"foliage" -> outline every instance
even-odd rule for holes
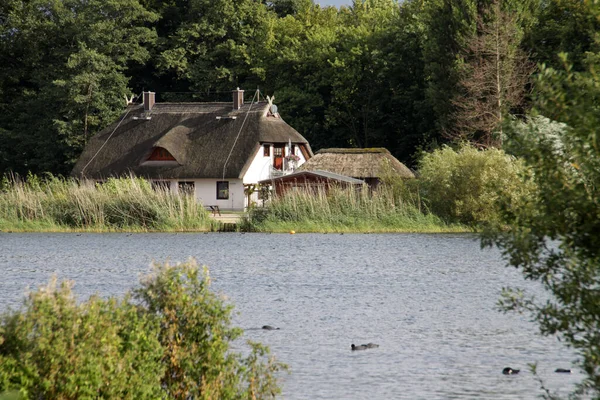
[[[157,65],[159,73],[175,76],[177,80],[182,80],[187,88],[204,93],[219,91],[229,92],[244,82],[256,81],[261,82],[264,77],[264,68],[261,56],[264,48],[269,48],[274,36],[272,20],[277,17],[266,6],[253,0],[195,0],[190,2],[172,35],[163,38],[160,54]]]
[[[197,203],[192,196],[179,196],[163,190],[153,190],[150,183],[140,178],[109,179],[103,184],[48,176],[43,179],[30,175],[26,181],[12,178],[0,194],[0,224],[15,229],[32,222],[44,222],[54,228],[67,227],[78,229],[106,230],[115,229],[137,230],[174,229],[180,230],[193,229],[208,229],[210,224],[208,215],[201,204]]]
[[[266,347],[252,343],[249,357],[243,358],[238,354],[230,351],[230,342],[240,337],[242,333],[241,329],[231,327],[231,319],[232,306],[224,304],[223,300],[209,290],[210,280],[207,269],[201,270],[193,260],[187,263],[176,266],[164,265],[155,265],[155,273],[141,281],[142,287],[134,291],[134,296],[141,301],[148,313],[160,321],[159,339],[164,351],[162,361],[168,373],[163,376],[162,384],[170,398],[184,399],[193,398],[222,399],[249,399],[273,397],[280,392],[273,374],[284,366],[268,358],[266,365],[261,362],[270,353]]]
[[[235,86],[276,95],[281,116],[308,139],[314,149],[329,147],[386,147],[403,162],[413,167],[420,150],[433,148],[449,140],[443,133],[465,134],[457,120],[459,99],[468,108],[478,94],[464,89],[470,75],[468,66],[474,57],[461,56],[461,49],[469,48],[469,39],[481,33],[476,22],[484,18],[492,0],[405,0],[357,0],[347,7],[323,7],[310,0],[164,0],[55,1],[47,0],[5,0],[0,7],[0,172],[68,174],[89,137],[115,120],[125,105],[124,96],[150,89],[158,93],[158,101],[229,101]],[[573,50],[573,62],[579,70],[586,52],[596,48],[593,40],[598,22],[579,0],[496,0],[503,13],[511,16],[511,25],[517,34],[512,49],[525,47],[535,61],[556,63],[555,48]],[[514,109],[505,101],[503,113],[524,113],[529,105],[519,105]],[[516,93],[526,83],[514,81]]]
[[[156,398],[161,396],[160,382],[166,368],[161,364],[162,349],[157,339],[158,321],[153,321],[126,298],[121,301],[114,299],[105,300],[94,296],[79,306],[71,289],[73,284],[68,282],[58,285],[55,278],[47,286],[29,294],[23,311],[6,314],[1,320],[0,333],[0,392],[9,389],[19,390],[24,399],[101,397],[108,398]]]
[[[149,57],[149,48],[156,38],[154,31],[145,25],[157,20],[157,15],[144,9],[137,0],[92,0],[83,2],[76,0],[55,1],[49,0],[7,0],[0,5],[0,109],[0,175],[12,170],[16,173],[40,172],[68,173],[90,135],[109,124],[125,106],[124,95],[130,92],[125,71],[130,65],[144,63]]]
[[[534,67],[525,54],[519,47],[522,35],[517,25],[516,17],[512,12],[502,10],[500,0],[494,0],[483,13],[478,16],[477,22],[478,28],[476,33],[467,38],[466,45],[462,52],[462,62],[459,71],[459,86],[462,90],[453,101],[456,110],[453,116],[455,126],[446,133],[450,138],[469,141],[484,148],[493,147],[501,148],[503,139],[502,124],[507,115],[520,109],[524,104],[526,87]]]
[[[510,80],[507,75],[523,34],[529,31],[536,21],[538,5],[538,0],[463,0],[459,1],[441,0],[434,0],[426,3],[422,13],[426,29],[426,38],[423,44],[423,51],[428,82],[427,99],[433,109],[438,130],[452,137],[460,136],[464,127],[458,119],[463,111],[468,111],[469,105],[464,103],[482,101],[481,93],[471,92],[464,86],[478,69],[471,68],[479,62],[475,53],[472,60],[468,56],[465,64],[465,51],[474,53],[491,50],[491,43],[485,43],[485,38],[494,36],[490,31],[492,26],[505,29],[503,41],[506,49],[502,51],[507,57],[503,63],[504,72],[497,74],[505,79],[505,87]],[[514,91],[525,89],[517,87],[526,83],[520,80],[515,86]],[[485,98],[491,94],[483,93]],[[497,11],[491,12],[497,6]]]
[[[586,71],[585,57],[587,52],[599,52],[598,43],[595,39],[598,31],[600,31],[600,22],[595,14],[589,10],[589,2],[577,0],[544,0],[539,2],[539,15],[535,25],[528,33],[524,41],[527,45],[534,60],[539,63],[558,69],[564,67],[558,53],[568,52],[570,61],[574,70]]]
[[[560,70],[544,67],[537,80],[536,110],[551,120],[540,117],[532,118],[526,123],[517,123],[510,126],[511,148],[521,156],[532,171],[538,192],[519,208],[510,207],[505,203],[503,210],[503,221],[510,226],[509,230],[492,232],[486,237],[483,244],[500,246],[509,264],[522,270],[525,279],[538,281],[552,294],[548,301],[542,302],[517,291],[508,290],[502,304],[505,310],[528,311],[538,323],[542,334],[554,335],[576,350],[579,356],[578,363],[586,374],[586,378],[578,390],[579,394],[587,392],[597,399],[600,394],[600,297],[598,290],[600,283],[600,207],[599,199],[600,163],[598,99],[600,95],[597,72],[599,64],[598,54],[588,54],[586,61],[588,71],[576,72],[563,54],[564,67]],[[600,12],[595,6],[587,10],[597,16]]]
[[[452,130],[452,114],[454,110],[452,102],[458,91],[458,74],[457,70],[458,64],[457,56],[464,44],[465,37],[474,31],[474,24],[476,13],[476,1],[469,0],[456,2],[445,0],[435,0],[425,3],[421,17],[424,21],[426,39],[423,44],[423,56],[426,67],[425,71],[428,82],[426,90],[427,98],[436,117],[436,128],[441,132]]]
[[[67,282],[57,285],[55,277],[47,286],[29,294],[22,311],[5,314],[0,321],[0,391],[19,390],[23,399],[52,398],[72,399],[77,398],[255,399],[273,397],[280,392],[275,374],[284,367],[270,358],[268,348],[252,342],[247,357],[231,351],[230,342],[240,336],[241,330],[231,327],[230,319],[232,308],[210,290],[210,281],[206,267],[203,271],[191,260],[179,265],[155,265],[154,274],[143,279],[140,287],[120,300],[114,298],[102,299],[96,296],[78,305],[71,290],[72,283]]]
[[[371,191],[367,188],[344,188],[336,186],[300,189],[293,191],[289,191],[282,196],[276,196],[268,203],[266,208],[251,209],[248,230],[271,231],[339,232],[351,231],[378,232],[429,232],[464,231],[469,229],[463,226],[451,226],[444,223],[434,215],[422,213],[418,203],[419,198],[411,184],[396,181],[394,184],[380,185],[377,190]]]
[[[447,146],[424,155],[420,161],[420,182],[423,199],[433,213],[447,221],[473,225],[498,222],[500,210],[497,203],[500,196],[505,196],[515,207],[531,195],[533,188],[530,181],[521,178],[524,168],[520,161],[497,149],[480,150],[468,145],[464,145],[456,151]]]

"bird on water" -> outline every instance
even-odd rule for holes
[[[572,372],[571,369],[556,368],[555,373],[566,373],[570,374]]]
[[[503,369],[502,373],[506,375],[512,375],[517,374],[521,371],[508,367],[507,367]]]
[[[263,328],[261,329],[268,330],[279,330],[280,328],[276,327],[278,328],[269,325],[265,325],[261,327]]]
[[[369,343],[367,344],[362,344],[357,346],[357,345],[352,344],[351,346],[351,350],[365,350],[371,348],[375,348],[379,347],[379,345],[374,343]]]

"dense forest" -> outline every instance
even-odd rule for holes
[[[123,112],[127,97],[139,95],[143,89],[157,91],[159,101],[212,101],[228,99],[235,86],[275,96],[282,117],[306,137],[315,149],[326,147],[387,147],[397,158],[413,166],[419,150],[433,148],[444,142],[469,140],[483,147],[502,147],[502,123],[510,114],[519,118],[528,112],[534,86],[532,80],[541,65],[562,67],[561,52],[567,52],[573,70],[584,69],[585,55],[598,51],[594,39],[599,23],[582,0],[356,0],[350,7],[322,7],[309,0],[5,0],[0,3],[0,172],[68,174],[87,140]]]

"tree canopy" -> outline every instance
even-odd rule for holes
[[[233,88],[260,89],[266,94],[276,95],[282,117],[309,139],[315,150],[324,147],[386,147],[402,161],[414,166],[418,151],[452,140],[443,133],[457,130],[457,101],[461,94],[465,50],[492,2],[487,0],[433,1],[355,0],[349,7],[323,7],[310,0],[194,0],[190,1],[122,0],[98,1],[6,0],[0,6],[0,171],[68,174],[88,138],[112,122],[125,108],[124,96],[154,90],[162,101],[224,101]],[[578,69],[586,52],[595,48],[593,38],[597,23],[576,1],[554,0],[497,0],[501,9],[511,17],[517,37],[510,45],[538,62],[557,63],[553,45],[572,50],[573,63]]]
[[[531,104],[529,70],[515,71],[515,65],[531,62],[561,65],[554,49],[570,50],[572,66],[580,71],[586,53],[597,48],[594,38],[598,22],[578,1],[556,0],[434,0],[430,1],[356,0],[347,8],[322,7],[310,0],[255,1],[251,0],[196,0],[190,1],[122,0],[96,1],[7,0],[0,5],[0,172],[68,174],[88,138],[112,122],[125,108],[124,96],[154,90],[162,101],[224,101],[235,86],[276,95],[281,115],[310,141],[315,150],[326,147],[386,147],[404,163],[414,166],[420,151],[460,138],[480,138],[482,118],[470,118],[480,124],[464,123],[474,105],[483,114],[494,115],[484,129],[491,138],[506,115],[525,115]],[[489,90],[473,90],[479,60],[492,58],[488,38],[501,17],[511,23],[505,35],[500,96],[492,97]],[[502,102],[499,112],[484,113],[478,105],[494,103]],[[488,48],[476,47],[477,43],[488,43]],[[494,74],[478,74],[492,79]]]

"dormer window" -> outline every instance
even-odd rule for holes
[[[176,161],[176,159],[165,149],[161,147],[155,147],[153,151],[149,158],[146,160],[151,161]]]

